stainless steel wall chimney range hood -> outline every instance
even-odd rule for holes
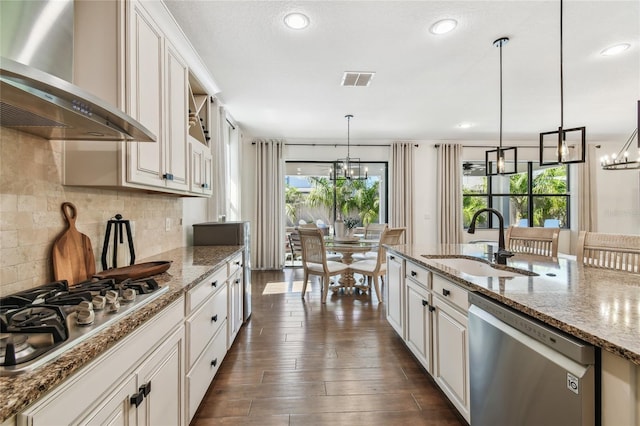
[[[0,5],[0,125],[55,140],[137,141],[144,142],[155,142],[157,137],[140,123],[117,108],[72,84],[73,38],[73,0],[39,0],[27,1],[1,0]]]

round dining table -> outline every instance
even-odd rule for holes
[[[330,236],[325,238],[325,250],[342,254],[341,262],[348,265],[353,263],[353,253],[363,253],[377,250],[379,242],[379,240],[358,238],[348,239],[341,239]],[[368,288],[365,286],[356,285],[356,281],[352,272],[348,271],[342,275],[337,284],[330,286],[330,289],[334,292],[343,289],[352,292],[355,287],[365,292]]]

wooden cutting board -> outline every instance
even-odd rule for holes
[[[84,281],[92,277],[96,271],[94,255],[89,237],[79,232],[76,227],[77,209],[72,203],[66,202],[62,204],[62,212],[68,224],[68,228],[58,237],[53,246],[52,257],[54,276],[55,280],[65,279],[71,285]]]

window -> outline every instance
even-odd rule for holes
[[[332,225],[336,214],[345,217],[354,217],[358,219],[361,227],[369,223],[386,223],[387,219],[386,205],[387,191],[387,163],[377,162],[368,162],[361,165],[368,168],[368,179],[359,181],[341,180],[335,182],[329,178],[330,171],[334,164],[330,162],[287,162],[286,165],[285,195],[287,226],[294,226],[303,221],[308,223],[320,221],[328,225]]]
[[[502,176],[485,176],[484,162],[467,162],[463,163],[463,198],[464,228],[468,227],[474,213],[479,209],[486,207],[494,208],[502,213],[505,219],[505,227],[512,225],[521,226],[552,227],[569,228],[569,198],[568,165],[542,167],[532,162],[518,162],[518,174]],[[496,216],[484,214],[478,217],[476,224],[477,228],[497,228],[498,222]]]

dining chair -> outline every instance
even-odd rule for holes
[[[403,234],[406,228],[402,227],[398,228],[387,228],[381,233],[376,259],[368,259],[355,262],[349,265],[351,272],[362,274],[368,278],[369,289],[372,283],[375,290],[378,301],[382,302],[379,283],[379,279],[384,285],[384,277],[386,273],[386,250],[384,245],[396,245],[400,243]]]
[[[368,223],[364,229],[363,238],[369,240],[378,240],[384,231],[389,226],[385,223],[380,224],[378,223]],[[372,252],[358,253],[353,255],[353,260],[365,260],[370,259],[375,260],[377,257],[377,251]]]
[[[581,231],[578,238],[578,245],[576,258],[578,262],[586,266],[590,266],[636,273],[640,273],[640,235],[611,234]]]
[[[328,260],[323,237],[321,230],[314,228],[300,228],[299,231],[302,248],[302,261],[304,272],[304,279],[301,298],[305,298],[307,283],[310,275],[315,275],[320,277],[322,293],[322,304],[326,303],[327,294],[329,289],[330,277],[345,273],[349,270],[349,266],[341,262]]]
[[[559,228],[527,227],[521,227],[511,226],[506,230],[505,241],[505,248],[514,253],[525,253],[553,257],[557,257],[558,249]]]
[[[299,232],[297,230],[293,230],[288,234],[289,244],[291,254],[292,266],[294,262],[301,259],[302,249]]]

